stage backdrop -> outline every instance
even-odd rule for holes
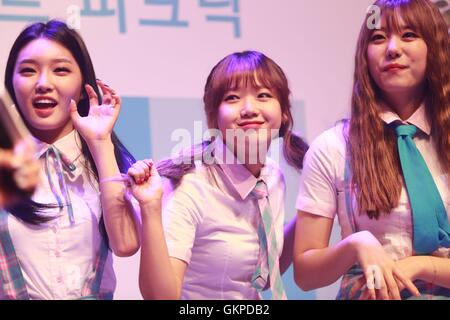
[[[9,49],[19,32],[30,22],[60,18],[79,30],[88,45],[98,77],[117,90],[123,98],[123,106],[116,130],[126,145],[138,159],[149,158],[156,160],[169,156],[174,147],[180,143],[180,129],[191,136],[192,143],[200,141],[205,127],[201,98],[206,78],[214,64],[231,52],[252,49],[262,51],[277,62],[285,71],[290,82],[294,110],[295,130],[310,142],[320,133],[348,114],[352,80],[354,52],[357,34],[371,0],[116,0],[57,0],[0,0],[0,77],[2,82]],[[138,287],[139,252],[131,258],[114,258],[118,283],[115,299],[141,299]],[[297,288],[293,280],[292,268],[283,276],[289,299],[334,299],[338,284],[306,293]],[[279,159],[287,177],[286,221],[296,216],[295,203],[299,175]],[[339,239],[339,229],[335,227],[331,241]],[[442,6],[448,8],[448,2],[440,1]]]

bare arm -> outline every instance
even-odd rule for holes
[[[429,283],[432,283],[436,285],[441,287],[450,288],[450,259],[441,257],[429,256],[412,256],[401,260],[397,261],[397,264],[412,281],[419,279]]]
[[[288,269],[291,264],[293,260],[293,254],[295,235],[295,229],[297,217],[293,217],[284,227],[284,244],[281,256],[279,260],[280,269],[281,275]]]
[[[140,268],[139,277],[139,285],[141,293],[145,299],[164,299],[169,300],[180,299],[182,284],[187,265],[184,261],[174,258],[169,257],[167,245],[165,240],[161,218],[161,204],[150,204],[146,205],[141,205],[143,225]]]
[[[334,220],[304,212],[298,213],[295,235],[294,256],[294,277],[296,282],[299,287],[306,291],[329,285],[338,280],[356,261],[356,253],[348,238],[341,241],[332,247],[328,247]]]
[[[118,182],[101,182],[107,179],[120,176],[120,172],[114,154],[114,148],[112,142],[108,141],[101,145],[97,145],[92,153],[98,170],[99,176],[100,197],[105,225],[108,235],[111,247],[116,256],[123,257],[130,256],[137,252],[139,248],[139,237],[136,226],[138,222],[137,214],[129,201],[125,199],[125,187],[124,183]]]
[[[294,253],[294,275],[296,283],[304,290],[310,290],[332,284],[354,264],[358,263],[363,271],[367,282],[373,281],[373,274],[374,266],[379,272],[380,284],[376,293],[374,286],[368,289],[370,298],[391,299],[400,299],[400,289],[396,283],[401,282],[413,294],[417,296],[419,292],[412,282],[386,253],[376,238],[368,231],[357,232],[340,241],[333,246],[329,247],[329,241],[333,223],[332,219],[327,218],[300,211],[298,215]]]
[[[131,204],[124,200],[125,186],[123,183],[111,182],[101,182],[108,179],[120,176],[120,172],[116,160],[114,153],[114,147],[111,138],[113,127],[119,114],[121,102],[119,96],[117,96],[113,90],[105,86],[102,82],[97,81],[103,93],[103,104],[99,105],[98,98],[92,87],[86,84],[86,90],[89,96],[90,104],[89,116],[85,117],[81,117],[77,111],[75,101],[71,102],[71,117],[74,125],[77,130],[83,137],[87,143],[92,155],[98,171],[100,184],[100,197],[105,225],[109,238],[111,248],[117,256],[129,256],[135,253],[139,248],[139,237],[136,226],[136,215]]]
[[[132,187],[132,192],[134,196],[138,201],[140,205],[142,218],[141,255],[139,277],[139,285],[142,296],[146,299],[180,299],[182,284],[187,265],[184,261],[169,256],[167,244],[165,239],[161,215],[162,207],[162,183],[157,171],[150,160],[145,160],[136,162],[129,170],[128,173],[136,182]]]

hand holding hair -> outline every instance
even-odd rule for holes
[[[131,187],[130,187],[132,195],[136,198],[141,205],[148,204],[154,204],[159,205],[161,201],[163,193],[162,188],[162,182],[158,172],[152,160],[148,159],[138,161],[132,165],[128,171],[128,176],[131,177],[134,182],[135,183],[131,183]]]

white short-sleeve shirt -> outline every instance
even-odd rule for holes
[[[177,188],[166,197],[163,213],[164,228],[170,256],[185,261],[188,265],[182,286],[182,299],[260,299],[259,292],[251,285],[251,278],[256,268],[260,248],[257,230],[260,214],[257,199],[250,195],[258,180],[242,164],[216,164],[209,166],[199,166],[192,172],[185,175]],[[259,176],[267,183],[280,256],[283,246],[284,201],[285,185],[284,178],[279,168],[272,160],[268,159]],[[219,157],[224,144],[216,138],[215,147],[215,158]]]
[[[298,210],[333,219],[337,215],[341,228],[341,235],[343,239],[353,232],[348,218],[345,197],[345,188],[349,188],[345,183],[344,173],[346,161],[346,142],[344,136],[344,125],[341,123],[321,134],[311,145],[305,157],[304,166],[300,181],[300,185],[296,205]],[[388,214],[382,214],[378,220],[371,219],[365,214],[360,215],[357,209],[355,198],[351,199],[353,205],[355,222],[357,231],[368,230],[377,238],[391,257],[396,260],[413,255],[412,240],[412,215],[407,193],[403,181],[399,179],[398,183],[403,185],[398,206]],[[406,122],[417,126],[422,132],[414,137],[414,141],[426,162],[434,179],[444,203],[450,221],[450,193],[448,189],[448,179],[440,165],[430,134],[430,125],[425,115],[425,109],[422,105]],[[379,115],[387,124],[400,119],[397,115],[388,109],[382,108]],[[441,248],[433,254],[440,256],[448,256],[450,250],[446,248]]]
[[[27,224],[9,214],[8,227],[26,284],[27,291],[32,299],[76,299],[81,297],[81,291],[86,279],[91,273],[101,242],[101,236],[99,232],[99,223],[101,215],[101,207],[98,183],[95,178],[88,178],[88,169],[84,167],[84,157],[81,152],[81,145],[77,131],[72,132],[53,144],[76,166],[76,170],[70,173],[64,169],[64,175],[71,199],[75,221],[74,225],[70,225],[66,206],[61,212],[59,208],[47,209],[43,215],[55,216],[59,217],[47,223],[37,226]],[[36,191],[32,198],[36,202],[46,204],[57,204],[57,200],[50,187],[49,181],[45,172],[45,152],[49,146],[39,141],[39,157],[41,162],[40,181]],[[109,252],[104,271],[100,292],[114,292],[116,282],[113,269],[111,252]],[[52,155],[49,168],[56,190],[61,198],[64,199],[53,163],[54,158]]]

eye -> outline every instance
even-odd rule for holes
[[[371,36],[370,41],[372,42],[379,43],[386,39],[386,36],[382,33],[375,33]]]
[[[269,92],[261,92],[258,94],[258,98],[263,99],[269,99],[273,98],[273,95]]]
[[[25,76],[30,75],[36,72],[35,71],[33,68],[29,67],[24,67],[19,70],[19,72],[20,74]]]
[[[58,67],[56,68],[55,68],[54,72],[58,74],[63,75],[71,72],[70,69],[69,69],[65,67]]]
[[[410,39],[415,39],[419,37],[417,34],[411,31],[406,31],[408,32],[404,32],[402,36],[403,38]]]
[[[236,101],[239,100],[239,96],[238,96],[235,94],[228,94],[224,97],[223,101],[230,102]]]

